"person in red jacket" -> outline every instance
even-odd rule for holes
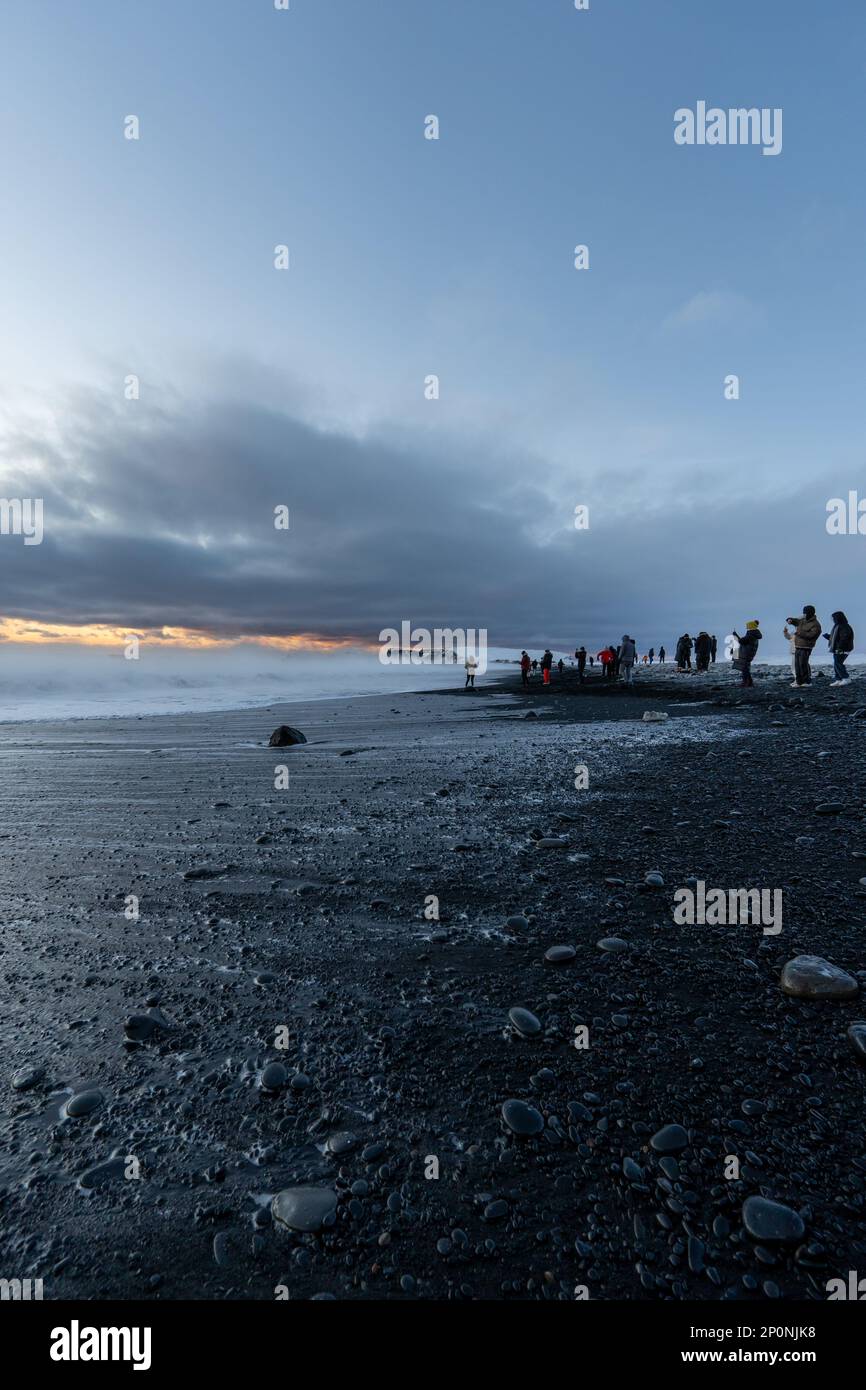
[[[521,654],[520,667],[523,686],[529,686],[529,674],[531,666],[531,661],[525,649]]]

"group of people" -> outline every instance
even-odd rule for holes
[[[822,627],[813,605],[805,605],[800,617],[788,617],[782,634],[788,640],[791,654],[792,688],[802,689],[811,686],[811,655],[822,633]],[[823,633],[833,660],[834,678],[830,684],[837,687],[851,684],[845,663],[854,646],[854,632],[843,611],[839,610],[832,613],[832,627],[830,633]],[[733,636],[740,645],[734,659],[734,666],[741,671],[741,685],[749,687],[755,685],[750,671],[762,637],[758,620],[752,620],[746,623],[746,633],[742,638],[734,631]]]
[[[679,672],[690,671],[692,667],[692,653],[694,650],[695,668],[698,672],[707,671],[711,663],[715,663],[717,655],[717,639],[715,635],[710,635],[702,629],[694,640],[687,632],[677,640],[675,651],[676,666]]]
[[[527,687],[530,680],[530,672],[535,673],[540,667],[544,686],[549,684],[554,663],[561,677],[564,670],[564,661],[560,657],[555,664],[552,651],[548,647],[540,660],[530,658],[524,649],[521,654],[520,664],[522,684]]]
[[[584,681],[587,667],[592,670],[596,661],[600,664],[603,678],[610,682],[620,678],[626,686],[632,685],[634,668],[639,659],[645,664],[666,663],[666,650],[651,648],[639,658],[635,638],[625,633],[620,643],[609,643],[593,657],[582,645],[574,650],[574,658],[580,683]],[[783,632],[790,645],[793,688],[805,688],[811,684],[811,655],[822,633],[822,627],[813,605],[805,605],[800,616],[787,618]],[[716,636],[701,630],[694,639],[686,632],[675,643],[676,672],[708,672],[710,665],[717,661],[718,645]],[[843,611],[832,613],[832,629],[823,634],[833,660],[834,674],[831,686],[847,686],[851,680],[846,668],[847,658],[854,648],[854,632]],[[758,619],[747,620],[744,634],[733,633],[732,638],[738,645],[732,652],[733,667],[741,674],[741,686],[750,687],[754,685],[751,669],[763,637]],[[525,650],[521,653],[520,666],[523,686],[529,686],[531,674],[540,669],[544,685],[549,685],[553,666],[562,675],[565,666],[562,658],[555,661],[551,649],[547,648],[540,659],[530,658]]]

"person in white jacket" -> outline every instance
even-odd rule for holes
[[[464,664],[466,672],[465,688],[470,688],[475,689],[474,685],[478,662],[474,655],[469,654]]]

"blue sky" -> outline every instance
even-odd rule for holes
[[[815,511],[815,545],[834,579],[859,573],[855,539],[828,552],[821,533],[824,498],[859,485],[863,447],[864,198],[862,152],[866,9],[850,0],[819,7],[806,0],[593,0],[586,14],[564,0],[296,0],[282,13],[268,0],[190,0],[118,5],[104,0],[7,6],[0,45],[0,172],[7,200],[0,226],[0,408],[14,474],[25,433],[40,458],[39,431],[83,477],[96,476],[85,452],[102,413],[94,401],[118,390],[128,371],[142,376],[141,414],[185,413],[189,403],[286,411],[309,427],[387,444],[420,473],[444,456],[485,482],[466,499],[476,527],[518,505],[528,571],[543,570],[538,547],[563,544],[573,502],[593,506],[595,573],[617,534],[638,547],[642,524],[677,534],[761,508],[763,525],[741,538],[745,555],[798,523],[784,508],[803,491],[803,536]],[[673,111],[703,99],[716,106],[782,107],[785,145],[776,159],[755,148],[681,148],[673,142]],[[55,545],[81,539],[67,475]],[[664,610],[679,600],[676,575],[648,557]],[[620,572],[601,587],[618,598],[597,620],[622,628]],[[383,607],[399,607],[401,574],[381,574]],[[644,598],[638,558],[622,602]],[[575,243],[590,245],[591,271],[573,270]],[[751,591],[775,596],[775,560]],[[273,246],[288,243],[290,272],[273,270]],[[725,374],[741,376],[741,400],[724,401]],[[817,595],[827,567],[819,559],[803,578]],[[424,401],[423,378],[438,373],[442,399]],[[123,139],[123,118],[140,117],[141,140]],[[440,140],[423,140],[424,116],[440,118]],[[303,517],[304,476],[295,474],[292,499]],[[544,496],[534,504],[522,495],[528,479]],[[712,579],[728,571],[719,545]],[[129,535],[118,499],[115,526]],[[389,499],[369,489],[380,514]]]

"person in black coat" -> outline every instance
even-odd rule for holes
[[[830,633],[825,635],[834,664],[834,679],[831,683],[832,686],[847,685],[850,681],[845,664],[847,658],[854,646],[853,630],[842,610],[832,613],[833,628]]]
[[[752,687],[754,683],[751,674],[751,665],[757,652],[758,646],[762,636],[757,620],[749,620],[746,626],[746,635],[741,638],[734,630],[733,635],[739,644],[739,654],[734,663],[742,673],[741,685],[745,687]]]

